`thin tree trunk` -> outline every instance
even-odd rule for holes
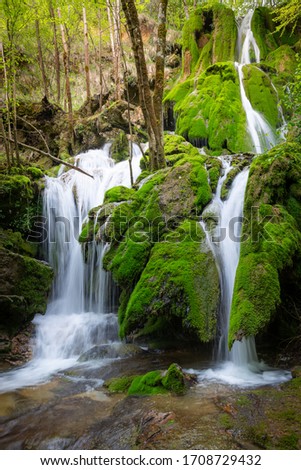
[[[153,98],[155,115],[157,120],[157,125],[155,133],[157,144],[157,156],[156,154],[158,168],[161,168],[165,166],[164,150],[163,121],[163,105],[162,107],[164,88],[164,73],[165,65],[166,43],[166,17],[168,0],[163,0],[159,3],[158,26],[157,38],[156,57],[155,62],[156,66],[155,87]]]
[[[13,98],[12,100],[13,104],[13,131],[14,141],[15,153],[18,167],[19,166],[21,166],[20,157],[18,144],[17,135],[17,113],[16,92],[16,75],[15,68],[13,68],[13,84],[12,88]]]
[[[85,61],[85,65],[86,87],[86,97],[88,105],[89,111],[91,114],[91,101],[90,80],[90,70],[89,49],[88,29],[87,22],[86,9],[87,8],[83,7],[83,12],[84,34],[84,39]]]
[[[61,91],[60,70],[60,58],[58,44],[57,32],[56,21],[53,5],[52,0],[49,0],[49,8],[50,16],[52,21],[53,29],[53,35],[54,51],[55,67],[56,83],[57,99],[57,103],[60,104],[61,96]]]
[[[10,158],[9,142],[7,139],[6,133],[2,117],[2,113],[0,116],[0,129],[3,136],[5,150],[7,162],[8,167],[9,169],[11,165]]]
[[[99,87],[99,110],[103,109],[102,108],[103,102],[103,76],[101,60],[102,62],[102,38],[101,19],[101,14],[100,7],[97,12],[98,19],[99,37]]]
[[[189,11],[188,7],[187,0],[183,0],[184,11],[185,13],[186,19],[189,19]]]
[[[166,17],[167,0],[161,0],[159,10],[159,23],[158,38],[156,58],[156,83],[154,97],[154,101],[151,93],[146,64],[142,38],[137,11],[134,0],[121,0],[131,40],[137,73],[138,86],[140,102],[146,125],[149,141],[150,166],[152,170],[156,170],[165,166],[163,138],[162,98],[163,94],[165,42],[164,35],[166,31],[164,24]]]
[[[43,55],[41,42],[40,29],[39,20],[37,19],[36,18],[35,23],[36,35],[38,50],[39,63],[42,76],[43,86],[44,90],[44,94],[48,101],[49,98],[48,83],[46,75],[44,60]]]
[[[121,99],[121,79],[120,81],[121,76],[120,72],[121,64],[121,48],[120,31],[121,27],[120,22],[120,0],[115,0],[113,8],[113,14],[114,36],[115,50],[114,59],[114,63],[115,85],[115,98],[117,101]]]
[[[5,87],[5,103],[7,127],[8,132],[8,140],[8,151],[9,159],[13,164],[13,156],[10,141],[12,138],[11,126],[10,117],[10,110],[9,89],[9,84],[7,71],[5,55],[4,54],[3,44],[0,40],[0,45],[2,61],[3,65],[4,83]]]
[[[68,43],[66,39],[65,32],[65,28],[62,20],[60,24],[62,41],[63,45],[63,59],[65,74],[65,88],[67,101],[67,105],[69,124],[69,128],[71,139],[72,147],[73,145],[73,118],[72,101],[70,84],[69,73],[69,48]],[[58,15],[61,21],[61,15],[60,8],[57,9]]]

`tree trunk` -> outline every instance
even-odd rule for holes
[[[66,40],[64,23],[60,23],[62,41],[63,47],[63,59],[65,75],[65,86],[67,101],[67,105],[69,124],[69,128],[72,147],[73,145],[73,118],[72,101],[70,84],[69,73],[69,48],[67,40]],[[57,9],[58,15],[61,21],[61,13],[60,8]]]
[[[8,141],[2,117],[2,113],[0,116],[0,130],[3,136],[4,145],[5,149],[6,156],[8,168],[10,168],[11,165],[10,158],[9,141]]]
[[[186,19],[189,19],[189,10],[187,2],[187,0],[183,0],[183,3],[185,15]]]
[[[142,38],[137,11],[134,0],[121,0],[123,10],[125,15],[133,50],[136,68],[140,102],[146,125],[149,141],[149,145],[150,165],[152,170],[156,170],[165,166],[163,138],[162,99],[163,94],[164,72],[165,41],[166,27],[163,23],[166,19],[166,11],[168,0],[161,0],[159,8],[159,26],[156,59],[156,81],[154,98],[151,93],[149,82]]]
[[[21,165],[20,158],[18,143],[17,136],[17,109],[16,88],[16,74],[15,67],[13,67],[13,79],[12,94],[13,100],[12,98],[13,108],[13,131],[14,141],[15,153],[18,167],[19,166]]]
[[[6,61],[4,53],[3,43],[0,40],[0,45],[2,61],[3,65],[4,83],[5,89],[5,106],[6,114],[8,141],[8,155],[9,159],[13,164],[13,156],[10,142],[12,139],[10,110],[9,87],[9,83],[6,64]]]
[[[86,97],[90,114],[91,112],[91,101],[90,80],[90,70],[89,49],[88,28],[87,24],[86,9],[87,8],[83,7],[83,12],[84,34],[84,39],[85,61],[85,65],[86,87]]]
[[[101,18],[101,12],[99,7],[97,14],[98,18],[99,39],[99,53],[98,51],[99,60],[98,58],[99,64],[99,110],[101,111],[103,103],[103,80],[102,63],[101,65],[102,59],[102,39]]]
[[[40,30],[39,20],[37,19],[36,18],[35,23],[36,35],[38,50],[39,63],[42,76],[42,79],[44,91],[44,95],[47,99],[48,100],[49,98],[48,83],[46,75],[45,66],[43,56],[41,41]]]
[[[52,0],[49,0],[49,11],[53,26],[53,35],[54,51],[55,69],[56,83],[57,99],[57,103],[60,104],[61,94],[60,70],[60,58],[58,44],[57,32],[56,21],[53,5]]]
[[[120,0],[115,0],[113,7],[113,14],[114,36],[115,50],[114,59],[114,63],[115,85],[115,97],[116,101],[121,100],[121,79],[120,81],[121,75],[121,49],[120,32],[121,28],[120,21]]]

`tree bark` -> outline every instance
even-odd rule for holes
[[[49,11],[53,26],[53,37],[54,49],[55,71],[56,81],[57,103],[60,104],[61,94],[60,68],[60,57],[58,45],[57,31],[55,14],[54,11],[52,0],[49,0]]]
[[[165,47],[166,41],[163,36],[166,34],[166,26],[163,24],[166,18],[166,11],[168,0],[161,0],[159,10],[159,29],[156,58],[156,82],[154,96],[152,96],[149,81],[139,20],[134,0],[121,0],[123,10],[125,14],[128,29],[132,45],[137,73],[138,86],[140,102],[146,125],[149,141],[149,145],[150,165],[152,170],[156,170],[165,166],[163,138],[162,99],[163,94],[164,72],[164,65]]]
[[[87,8],[83,7],[83,13],[84,35],[84,39],[85,61],[85,66],[86,88],[86,97],[90,114],[91,112],[91,100],[90,79],[90,69],[89,50],[89,46],[88,29],[87,22],[86,9]]]
[[[2,113],[0,116],[0,130],[3,136],[4,145],[5,149],[6,156],[8,168],[10,168],[11,164],[10,159],[9,142],[7,139],[6,133],[2,117]]]
[[[4,83],[5,87],[5,101],[6,117],[8,133],[8,156],[11,163],[13,163],[13,156],[11,147],[10,142],[11,139],[12,141],[11,125],[10,118],[11,120],[10,113],[9,84],[7,70],[6,63],[6,59],[4,53],[3,43],[0,40],[0,45],[2,61],[3,65]]]
[[[38,50],[39,63],[41,72],[44,91],[44,95],[47,99],[48,100],[49,98],[48,83],[46,75],[45,67],[42,49],[39,20],[37,19],[36,18],[35,23],[36,35]]]
[[[98,18],[99,39],[99,49],[98,53],[99,59],[98,58],[99,64],[99,110],[101,111],[103,103],[103,81],[102,60],[102,39],[101,18],[101,12],[99,7],[97,14]]]
[[[115,97],[116,101],[120,100],[121,98],[121,46],[120,31],[121,27],[120,22],[120,0],[115,0],[113,7],[113,16],[114,34],[115,50],[114,61],[115,83]]]
[[[189,19],[189,11],[188,7],[187,0],[183,0],[183,3],[185,15],[186,19]]]

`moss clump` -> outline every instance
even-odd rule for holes
[[[197,67],[198,70],[203,70],[208,66],[217,62],[228,61],[234,61],[235,57],[235,49],[237,34],[237,28],[235,22],[235,17],[233,11],[221,4],[216,4],[211,6],[199,7],[191,13],[189,20],[184,24],[182,36],[183,64],[183,72],[184,76],[188,75]]]
[[[135,195],[135,191],[134,189],[123,186],[116,186],[106,191],[104,199],[104,204],[116,202],[126,201],[132,199]]]
[[[279,122],[278,101],[277,93],[273,87],[270,79],[267,74],[261,71],[258,67],[251,65],[247,65],[243,67],[244,79],[244,85],[247,96],[255,110],[260,112],[274,129],[283,122]]]
[[[267,153],[259,156],[252,163],[246,192],[244,213],[243,236],[244,241],[241,246],[241,253],[236,275],[231,313],[229,337],[230,346],[236,338],[238,332],[247,336],[259,334],[265,328],[273,318],[283,298],[293,292],[298,295],[301,277],[298,269],[300,256],[301,228],[301,157],[300,146],[288,143],[277,146]],[[282,283],[282,273],[285,273],[286,284]]]
[[[79,236],[78,240],[80,243],[84,243],[89,242],[94,240],[95,236],[96,232],[97,233],[98,227],[95,223],[94,220],[89,218],[82,226],[82,230]]]
[[[129,142],[126,135],[124,131],[121,130],[113,141],[111,146],[110,149],[110,157],[117,162],[124,161],[122,160],[127,160],[129,157]]]
[[[31,256],[35,257],[37,250],[37,246],[24,240],[20,232],[14,232],[11,230],[4,230],[0,229],[0,248],[4,248],[15,253],[23,255]]]
[[[174,111],[177,117],[176,132],[198,147],[205,146],[212,150],[221,152],[223,148],[232,152],[247,151],[249,147],[246,130],[246,118],[242,107],[238,77],[233,63],[217,63],[209,67],[195,80],[188,80],[182,84],[178,85],[166,96],[165,101],[170,101],[174,103]]]
[[[253,33],[257,43],[260,50],[261,59],[265,59],[265,58],[270,51],[276,49],[278,46],[276,38],[275,33],[276,26],[273,20],[271,10],[265,7],[256,8],[252,17],[251,26]]]
[[[183,373],[182,369],[176,364],[171,364],[167,371],[163,371],[159,370],[147,372],[145,375],[116,378],[111,379],[105,383],[105,387],[112,393],[127,393],[129,395],[151,395],[173,393],[178,395],[182,395],[187,391],[189,380],[191,381],[191,377]]]
[[[278,48],[267,55],[266,59],[266,63],[275,68],[278,73],[284,73],[293,74],[295,70],[296,66],[296,55],[294,51],[291,47],[287,45],[283,45]]]
[[[131,295],[123,318],[121,318],[120,333],[122,337],[135,330],[139,330],[139,335],[147,335],[150,331],[158,336],[172,336],[177,330],[188,333],[193,333],[199,337],[201,341],[208,342],[214,337],[219,290],[218,274],[211,254],[202,252],[201,245],[204,235],[197,222],[187,220],[176,230],[167,235],[165,241],[156,244],[152,249],[149,260],[142,274]]]

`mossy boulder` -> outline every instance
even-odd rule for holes
[[[190,142],[199,147],[206,146],[219,154],[223,149],[235,153],[249,150],[249,145],[246,127],[246,117],[242,106],[237,72],[232,62],[225,62],[212,65],[199,75],[182,83],[177,84],[165,97],[165,102],[173,103],[176,119],[176,132]]]
[[[114,378],[109,380],[105,383],[105,387],[112,393],[126,393],[129,395],[133,395],[140,396],[172,393],[176,395],[182,395],[187,391],[189,387],[195,383],[195,379],[192,375],[184,373],[181,367],[173,362],[166,371],[159,370],[151,371],[143,375],[135,376],[127,376],[119,378]]]
[[[27,256],[23,256],[2,248],[0,251],[0,277],[1,281],[0,294],[0,328],[12,335],[19,331],[25,324],[31,320],[36,313],[44,313],[46,309],[47,297],[51,286],[53,275],[52,269],[47,264]]]
[[[106,191],[104,198],[104,204],[111,203],[125,201],[129,200],[133,198],[135,194],[135,190],[134,189],[123,186],[116,186]]]
[[[216,5],[200,7],[193,11],[183,27],[182,40],[183,68],[183,74],[185,78],[196,68],[203,71],[210,65],[218,62],[235,60],[235,52],[237,33],[237,29],[234,14],[232,10],[221,4],[214,4]]]
[[[260,50],[260,55],[261,59],[265,59],[268,53],[278,47],[277,38],[274,33],[276,28],[275,22],[273,21],[273,17],[272,12],[269,8],[265,7],[259,7],[254,10],[252,18],[251,25],[252,30],[257,43]]]
[[[287,143],[277,146],[267,153],[259,156],[252,162],[246,193],[244,209],[243,240],[235,282],[230,322],[229,341],[230,346],[237,337],[243,335],[247,336],[254,335],[264,331],[277,315],[280,320],[281,310],[281,304],[285,298],[291,296],[300,297],[300,287],[301,275],[300,271],[301,217],[301,149],[299,145],[291,143]]]
[[[167,234],[164,241],[155,244],[151,251],[149,259],[130,297],[125,310],[119,312],[120,328],[121,337],[131,334],[142,336],[172,337],[180,332],[185,335],[192,335],[204,342],[208,342],[214,338],[216,325],[216,317],[219,300],[219,283],[218,274],[212,254],[202,247],[204,235],[202,230],[197,221],[187,220],[180,225],[177,230]]]
[[[206,157],[180,136],[165,135],[166,151],[172,166],[148,176],[146,180],[134,194],[129,194],[130,199],[119,204],[107,220],[105,234],[111,237],[110,249],[106,252],[103,262],[104,268],[111,271],[114,279],[121,289],[119,312],[120,335],[129,339],[135,337],[162,337],[167,333],[171,337],[178,334],[187,335],[192,334],[206,343],[214,337],[215,318],[219,296],[218,277],[213,257],[205,247],[204,234],[198,222],[198,216],[211,199],[212,194],[205,165]]]
[[[283,45],[269,53],[265,60],[267,64],[275,68],[278,73],[282,74],[284,73],[289,74],[293,74],[295,70],[296,66],[296,54],[292,47],[288,45]]]

